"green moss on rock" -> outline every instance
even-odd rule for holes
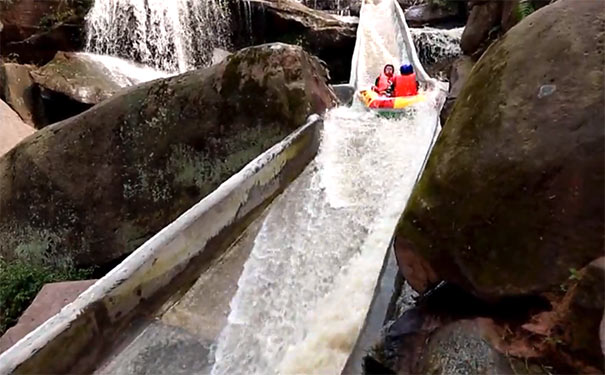
[[[567,278],[569,268],[580,268],[603,252],[604,166],[603,52],[605,9],[595,2],[575,2],[562,0],[536,12],[509,31],[502,40],[491,46],[474,68],[430,156],[425,172],[415,188],[399,225],[397,235],[411,241],[417,253],[424,257],[441,277],[465,286],[479,294],[490,297],[540,292],[557,286]]]
[[[304,123],[309,114],[321,112],[336,103],[334,95],[326,83],[327,73],[318,60],[297,47],[280,44],[269,44],[242,50],[215,66],[144,84],[120,93],[76,117],[44,129],[0,159],[0,235],[4,240],[0,245],[0,254],[11,260],[20,256],[15,250],[22,244],[32,244],[42,259],[66,256],[79,265],[103,264],[130,252],[205,196],[258,155]],[[40,242],[37,232],[52,240]]]

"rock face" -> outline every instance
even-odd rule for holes
[[[307,51],[323,60],[328,66],[331,80],[335,83],[347,82],[350,74],[350,63],[354,49],[357,24],[357,19],[340,17],[324,12],[311,9],[293,1],[285,1],[273,2],[261,0],[253,0],[245,2],[233,2],[240,8],[233,9],[234,23],[232,27],[235,48],[249,45],[270,42],[280,42],[302,46]]]
[[[34,133],[35,129],[24,123],[19,117],[7,104],[0,100],[0,157],[11,149],[24,138]]]
[[[236,172],[248,162],[305,122],[309,114],[321,112],[335,104],[336,98],[326,83],[327,73],[318,60],[297,47],[280,44],[270,44],[241,50],[220,63],[209,68],[143,84],[122,92],[78,116],[45,128],[0,159],[0,238],[0,254],[5,257],[71,259],[78,265],[102,264],[129,253]]]
[[[491,321],[487,319],[475,319],[473,320],[461,320],[442,327],[436,330],[429,339],[420,361],[420,367],[417,373],[428,374],[510,374],[515,373],[509,364],[508,359],[494,348],[491,342],[497,340],[498,335]]]
[[[600,327],[605,319],[604,311],[605,305],[605,257],[601,257],[588,265],[582,274],[576,289],[572,291],[573,297],[570,302],[569,314],[564,318],[565,328],[564,341],[568,342],[570,350],[578,356],[583,357],[589,362],[598,367],[601,372],[605,370],[604,354],[601,348],[601,342],[599,336]]]
[[[465,54],[470,55],[477,51],[483,42],[487,40],[490,32],[499,22],[501,18],[501,11],[503,2],[499,1],[488,1],[488,2],[477,4],[472,7],[467,23],[462,36],[461,45],[462,50]]]
[[[569,277],[570,268],[578,269],[603,254],[604,198],[604,83],[602,65],[605,40],[604,26],[605,10],[600,2],[560,0],[526,18],[487,51],[473,69],[432,152],[422,177],[414,190],[398,226],[396,241],[409,241],[412,251],[424,260],[439,277],[463,286],[483,297],[494,298],[510,295],[529,294],[556,288]]]
[[[84,17],[92,4],[91,0],[12,0],[0,2],[0,23],[4,25],[0,37],[0,49],[2,56],[14,56],[22,63],[35,63],[40,64],[49,61],[60,50],[68,51],[80,49],[83,43]]]
[[[44,285],[34,300],[22,315],[17,324],[8,330],[0,339],[0,353],[4,352],[22,338],[35,329],[51,317],[59,312],[63,307],[72,302],[85,290],[93,284],[97,280],[85,280],[81,281],[73,281],[52,283]]]
[[[12,63],[5,63],[0,66],[0,97],[16,111],[24,122],[37,128],[41,128],[47,124],[43,103],[41,99],[39,90],[34,83],[30,73],[36,67],[29,65],[23,65]]]
[[[449,74],[449,79],[450,85],[448,95],[445,103],[440,115],[441,123],[445,124],[454,106],[456,100],[466,82],[475,62],[468,56],[461,56],[455,60],[451,66]]]
[[[405,19],[409,26],[421,26],[454,20],[459,17],[459,9],[456,7],[440,7],[433,4],[426,3],[412,6],[405,11]]]
[[[462,37],[461,47],[464,53],[468,55],[480,56],[495,38],[505,33],[515,25],[527,14],[556,0],[510,0],[506,1],[492,0],[469,1],[470,14],[467,21],[465,31]]]

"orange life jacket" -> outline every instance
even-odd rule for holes
[[[416,77],[415,73],[407,75],[399,75],[395,77],[394,82],[394,91],[393,96],[395,97],[410,96],[414,96],[418,94],[417,89]]]
[[[376,86],[376,88],[379,93],[384,91],[388,89],[391,85],[393,77],[391,77],[387,76],[383,71],[378,78],[378,83]]]

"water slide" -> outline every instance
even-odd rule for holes
[[[400,7],[395,0],[377,0],[363,3],[349,84],[357,88],[368,87],[385,64],[412,63],[428,98],[399,120],[389,120],[367,111],[355,100],[351,107],[334,108],[322,118],[313,115],[304,126],[264,153],[135,251],[132,255],[48,321],[0,356],[0,373],[94,372],[100,374],[229,374],[360,373],[359,358],[370,331],[375,332],[384,318],[384,295],[395,269],[390,249],[395,227],[440,128],[439,113],[445,99],[446,86],[428,77],[419,62]]]

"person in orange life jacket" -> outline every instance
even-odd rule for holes
[[[394,76],[393,77],[394,71],[394,66],[390,64],[386,64],[384,68],[383,73],[381,73],[379,77],[376,78],[375,84],[371,89],[381,95],[390,95],[390,89],[392,85]]]
[[[411,65],[407,64],[403,64],[400,68],[401,75],[395,77],[392,84],[391,91],[394,97],[410,96],[414,96],[418,94],[418,89],[419,85],[416,80],[416,76]]]

